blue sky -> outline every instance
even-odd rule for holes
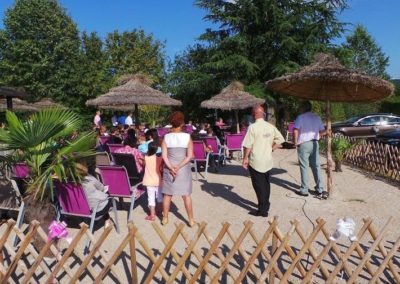
[[[81,31],[97,31],[102,37],[112,30],[130,30],[136,28],[142,28],[149,33],[153,33],[156,38],[165,42],[167,55],[173,59],[174,54],[184,50],[186,46],[195,42],[197,37],[211,24],[202,20],[206,12],[194,6],[192,0],[60,0],[62,4],[77,24]],[[349,0],[350,8],[340,15],[340,19],[351,24],[363,24],[382,49],[390,58],[390,65],[387,72],[394,78],[400,78],[400,38],[399,33],[400,19],[400,0]],[[14,0],[0,0],[0,19],[3,19],[5,10],[13,4]]]

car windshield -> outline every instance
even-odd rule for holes
[[[360,117],[353,117],[349,119],[344,121],[346,123],[353,123],[357,121]]]

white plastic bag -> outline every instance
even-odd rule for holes
[[[336,230],[329,238],[330,240],[335,241],[340,238],[341,234],[347,237],[352,241],[356,241],[358,239],[357,238],[354,234],[355,227],[355,223],[353,219],[349,218],[345,217],[347,218],[337,220],[337,225]]]

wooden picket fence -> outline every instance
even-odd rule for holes
[[[88,232],[88,226],[82,223],[68,246],[61,250],[55,242],[49,240],[37,221],[32,223],[24,232],[15,227],[15,222],[10,220],[1,227],[0,248],[2,252],[0,262],[0,283],[168,283],[266,283],[325,283],[335,283],[339,282],[356,283],[369,282],[400,283],[400,236],[394,241],[386,240],[392,217],[378,231],[369,219],[364,219],[356,235],[358,240],[352,242],[345,237],[333,242],[329,237],[334,228],[328,229],[324,219],[317,219],[312,232],[306,235],[298,221],[294,220],[286,233],[282,233],[278,226],[277,216],[264,228],[256,227],[251,221],[245,221],[242,228],[236,228],[235,234],[230,223],[223,223],[220,231],[214,237],[208,232],[206,223],[200,223],[195,229],[187,228],[183,223],[176,223],[172,234],[168,235],[157,223],[153,224],[154,232],[145,236],[132,224],[128,224],[128,232],[124,235],[117,235],[111,225],[99,232],[97,238]],[[92,241],[89,253],[83,254],[82,248],[88,237]],[[41,238],[44,243],[39,251],[33,244],[34,236]],[[102,247],[105,242],[113,242],[117,249],[109,252]],[[15,248],[11,242],[13,231],[21,240]],[[49,260],[44,257],[50,251],[57,257]]]
[[[352,149],[348,150],[345,156],[345,160],[350,163],[359,167],[373,172],[377,174],[391,179],[396,181],[400,181],[400,147],[393,146],[380,143],[372,141],[349,139],[353,143],[357,143]]]

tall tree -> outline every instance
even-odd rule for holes
[[[231,79],[248,80],[257,79],[263,81],[284,74],[310,62],[315,52],[325,50],[329,45],[331,40],[340,35],[343,30],[343,24],[337,20],[337,11],[346,7],[345,1],[329,0],[325,1],[281,0],[241,0],[231,1],[197,0],[195,4],[207,10],[208,15],[204,18],[218,25],[217,29],[208,29],[200,38],[210,44],[216,51],[209,64],[217,72],[227,72]]]
[[[203,120],[208,111],[199,107],[201,101],[205,100],[218,93],[224,85],[223,79],[212,73],[205,64],[208,60],[210,56],[210,49],[199,44],[194,46],[189,46],[186,51],[176,56],[172,66],[168,78],[168,90],[182,101],[185,116],[192,118],[198,118],[202,117]]]
[[[162,82],[165,78],[165,66],[164,62],[165,58],[164,49],[164,44],[157,40],[155,40],[152,34],[146,34],[142,29],[122,33],[115,31],[108,34],[105,43],[105,47],[109,72],[114,76],[118,76],[126,74],[144,73],[144,74],[149,75],[156,84]]]
[[[326,50],[332,46],[331,41],[342,33],[344,25],[337,18],[337,12],[346,7],[345,1],[339,0],[313,1],[295,0],[232,0],[228,1],[220,0],[196,0],[196,5],[208,11],[205,19],[215,24],[216,29],[208,29],[199,37],[203,44],[194,48],[189,48],[185,54],[176,58],[172,71],[172,77],[180,77],[179,84],[175,84],[175,91],[178,95],[187,96],[188,108],[194,111],[200,101],[208,98],[216,93],[214,89],[223,87],[233,80],[239,80],[251,87],[247,89],[255,95],[267,97],[269,93],[258,86],[264,86],[265,81],[294,70],[301,66],[309,64],[315,52]],[[293,100],[284,98],[275,101],[289,104],[279,108],[286,109],[293,105]]]
[[[378,77],[386,79],[389,79],[389,75],[387,74],[386,69],[389,64],[389,57],[384,54],[384,53],[374,39],[362,25],[357,25],[353,33],[347,37],[343,47],[348,50],[348,60],[347,65],[352,68],[360,70],[364,72],[369,75]]]
[[[79,35],[76,25],[56,0],[16,0],[14,5],[7,10],[4,20],[4,29],[0,33],[0,85],[22,86],[37,99],[44,97],[51,97],[58,101],[65,101],[73,105],[77,102],[74,97],[77,93],[76,87],[79,83],[79,73],[77,69],[79,56]]]
[[[95,97],[100,94],[104,93],[111,87],[112,77],[107,68],[107,58],[102,39],[95,32],[89,33],[83,32],[81,39],[81,57],[80,64],[81,78],[82,80],[79,86],[80,97],[83,100],[82,105],[87,99]]]
[[[362,25],[357,25],[352,33],[346,37],[346,42],[336,51],[345,66],[355,69],[370,75],[385,79],[389,79],[389,76],[386,71],[389,64],[389,57],[385,55],[381,48],[374,39]],[[381,102],[376,102],[372,103],[359,103],[355,104],[343,103],[338,103],[333,106],[334,113],[333,114],[334,119],[340,120],[354,116],[377,112],[381,109]],[[389,101],[383,105],[390,105]]]

